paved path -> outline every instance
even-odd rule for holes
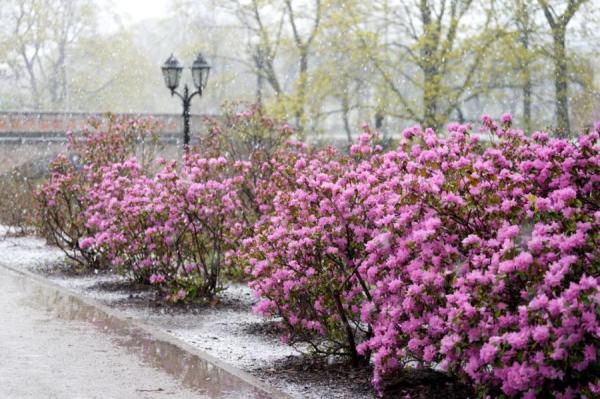
[[[72,320],[67,321],[56,318],[53,313],[32,306],[22,286],[24,280],[0,269],[0,399],[37,399],[54,398],[58,399],[119,398],[201,398],[205,397],[181,385],[170,375],[144,363],[135,355],[115,343],[108,334],[103,334],[84,322]]]

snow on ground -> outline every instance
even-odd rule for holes
[[[214,306],[197,307],[186,310],[166,307],[152,307],[142,300],[149,292],[133,292],[127,290],[126,279],[120,276],[103,274],[82,276],[66,276],[59,274],[49,274],[48,279],[64,287],[118,309],[132,317],[159,328],[189,344],[242,370],[253,373],[259,378],[296,398],[310,399],[327,398],[361,399],[372,396],[362,393],[353,392],[345,380],[336,382],[337,386],[286,381],[282,376],[272,377],[256,369],[268,369],[277,361],[299,353],[295,349],[282,343],[275,334],[255,331],[268,330],[267,321],[250,310],[257,299],[247,286],[240,284],[229,285],[219,295],[221,303]],[[38,273],[46,273],[48,264],[55,264],[64,257],[58,249],[47,246],[43,240],[35,237],[13,237],[1,235],[5,229],[0,228],[0,262],[15,267],[22,267]],[[107,290],[102,287],[111,283],[116,289]],[[123,289],[119,289],[119,283],[123,283]]]
[[[109,305],[116,301],[128,299],[130,294],[123,292],[111,292],[101,291],[93,288],[102,283],[111,283],[125,280],[121,277],[116,275],[111,275],[101,274],[103,275],[89,276],[73,276],[69,277],[59,276],[48,276],[49,280],[63,287],[79,293]],[[33,271],[42,270],[39,268],[37,269],[32,269]]]
[[[34,237],[14,237],[4,234],[9,230],[4,226],[0,226],[0,261],[13,266],[24,266],[30,268],[41,267],[45,265],[59,261],[64,257],[63,253],[59,250],[46,245],[45,240]]]
[[[251,312],[251,306],[255,302],[254,295],[248,287],[240,284],[228,286],[220,295],[222,303],[234,304],[234,306],[217,305],[213,307],[195,308],[185,311],[171,311],[167,308],[156,309],[145,307],[132,306],[126,302],[103,301],[132,317],[151,325],[159,327],[174,336],[240,369],[250,370],[269,365],[275,360],[284,358],[298,353],[282,343],[275,337],[267,337],[249,334],[246,330],[250,325],[266,322],[263,318]],[[89,293],[80,291],[85,295]]]

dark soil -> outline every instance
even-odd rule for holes
[[[475,396],[468,386],[444,373],[429,369],[406,368],[388,381],[384,390],[384,398],[401,398],[408,397],[412,399],[463,399]]]
[[[162,313],[175,314],[198,314],[206,310],[222,309],[235,310],[248,310],[249,306],[236,298],[220,297],[218,293],[214,298],[208,300],[199,298],[193,301],[173,303],[167,301],[164,293],[159,292],[154,286],[129,280],[119,281],[99,281],[88,289],[101,292],[122,293],[129,294],[128,298],[111,301],[111,305],[144,309],[153,309],[158,310]],[[113,269],[93,269],[63,262],[54,262],[35,267],[32,271],[41,274],[46,277],[86,277],[108,275],[116,275]]]
[[[77,264],[61,261],[55,261],[57,262],[47,263],[31,270],[36,273],[40,273],[47,277],[87,277],[97,275],[102,275],[115,274],[111,269],[94,269]]]
[[[111,305],[115,305],[125,307],[131,307],[139,309],[159,311],[164,314],[178,315],[185,314],[199,314],[205,311],[218,309],[237,310],[247,310],[249,307],[238,300],[230,298],[220,298],[218,295],[211,299],[198,299],[188,302],[181,302],[173,303],[166,300],[166,294],[159,291],[153,286],[127,280],[120,281],[100,281],[88,289],[93,290],[116,293],[124,293],[129,294],[127,298],[111,301]]]
[[[326,359],[307,356],[290,356],[275,362],[272,366],[253,370],[254,374],[267,379],[278,378],[300,385],[317,385],[327,387],[339,386],[341,381],[345,381],[345,386],[353,393],[352,397],[379,397],[372,387],[371,380],[373,371],[371,366],[356,368],[343,363],[330,363]],[[387,381],[383,394],[384,399],[400,398],[421,399],[460,399],[473,398],[474,394],[468,386],[450,377],[444,373],[428,369],[419,369],[407,367],[396,375]],[[343,398],[344,394],[341,394],[335,398]]]
[[[330,363],[324,358],[317,358],[309,356],[288,356],[288,357],[274,362],[271,366],[257,369],[250,371],[254,374],[262,378],[271,379],[280,379],[300,385],[312,386],[316,385],[326,387],[329,392],[332,387],[340,386],[340,381],[345,381],[342,385],[345,389],[350,388],[349,390],[355,394],[350,397],[377,397],[370,382],[372,371],[371,367],[354,368],[348,365],[341,363]],[[345,394],[335,394],[335,398],[344,398]]]
[[[247,323],[242,330],[247,334],[261,336],[278,338],[282,336],[284,332],[279,323],[275,321],[270,321],[266,320],[262,322]]]
[[[142,284],[132,281],[126,280],[124,281],[101,281],[93,285],[90,289],[94,290],[110,292],[140,293],[146,293],[155,290],[152,286],[146,284]]]

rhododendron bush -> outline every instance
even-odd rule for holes
[[[140,140],[138,122],[125,126],[109,124],[108,129],[85,130],[83,139],[70,137],[70,148],[79,163],[70,162],[65,156],[54,161],[59,165],[49,182],[42,186],[38,196],[42,205],[42,225],[51,232],[51,241],[62,247],[69,257],[91,266],[111,266],[118,272],[129,276],[136,281],[155,285],[173,301],[212,296],[221,288],[221,273],[240,274],[240,269],[232,260],[241,239],[252,234],[254,222],[260,211],[256,191],[267,192],[265,184],[270,151],[275,151],[291,134],[290,128],[275,122],[254,108],[227,118],[222,127],[215,120],[211,124],[211,132],[200,152],[188,151],[180,165],[172,161],[160,160],[156,174],[138,160]],[[252,134],[239,136],[233,143],[229,134],[241,125],[252,130]],[[253,150],[250,154],[232,151],[232,144]],[[268,194],[259,197],[268,200]]]
[[[512,128],[507,117],[502,128],[485,118],[492,142],[482,145],[465,126],[451,125],[448,139],[440,139],[430,130],[406,129],[399,151],[383,155],[384,174],[397,177],[397,182],[389,186],[400,198],[391,196],[393,212],[380,218],[380,233],[369,246],[370,257],[362,266],[367,279],[373,287],[373,300],[364,304],[364,321],[373,324],[374,337],[361,345],[361,350],[374,352],[375,384],[409,359],[440,367],[470,380],[485,394],[552,396],[598,389],[598,313],[599,229],[600,225],[598,131],[581,137],[577,143],[549,139],[545,133],[535,133],[532,140]]]
[[[202,158],[194,154],[187,154],[182,168],[178,169],[175,162],[162,161],[164,167],[153,177],[145,176],[135,160],[114,164],[103,168],[103,180],[89,192],[91,204],[86,211],[86,226],[96,234],[82,240],[83,246],[95,248],[104,254],[117,270],[139,281],[161,286],[171,292],[170,299],[175,301],[190,297],[211,297],[218,289],[219,277],[226,252],[232,250],[237,236],[241,233],[242,208],[237,192],[247,166],[241,162],[231,166],[224,158]]]
[[[369,296],[369,288],[358,270],[365,253],[365,244],[372,238],[369,217],[370,204],[366,195],[368,185],[362,182],[363,174],[352,167],[352,159],[342,156],[332,149],[313,152],[303,151],[274,162],[272,210],[263,217],[257,225],[255,236],[244,241],[242,259],[249,265],[248,270],[252,277],[250,285],[263,299],[256,307],[263,314],[281,316],[287,332],[286,339],[292,343],[309,343],[314,352],[325,355],[333,354],[348,356],[354,364],[367,361],[369,356],[361,356],[357,351],[357,343],[371,334],[368,324],[360,322],[360,306]]]
[[[238,111],[236,106],[231,105],[226,108],[223,118],[207,118],[208,133],[201,138],[197,151],[205,158],[222,157],[232,162],[244,162],[249,167],[246,171],[240,192],[240,197],[243,202],[246,220],[245,229],[248,236],[252,236],[252,227],[258,217],[267,209],[271,209],[271,204],[274,188],[272,175],[276,166],[288,162],[287,158],[295,153],[294,146],[288,143],[294,131],[288,124],[282,123],[265,114],[259,105],[251,105]]]
[[[600,165],[597,130],[581,137],[575,142],[551,139],[544,133],[535,133],[531,139],[510,128],[510,118],[506,115],[500,127],[488,117],[483,120],[488,140],[482,142],[469,126],[450,125],[447,137],[443,139],[430,129],[408,128],[397,150],[381,154],[369,145],[366,134],[351,152],[369,155],[336,169],[341,160],[325,155],[312,160],[300,158],[288,174],[290,183],[275,193],[273,214],[263,217],[256,236],[245,245],[254,279],[250,284],[265,300],[258,305],[258,311],[280,316],[291,340],[308,341],[318,353],[326,348],[336,354],[350,354],[354,342],[363,356],[373,355],[375,385],[382,389],[385,378],[410,362],[443,369],[474,384],[481,395],[570,396],[575,392],[593,394],[598,392],[598,302],[600,198]],[[320,335],[321,345],[316,345],[314,335]]]
[[[318,355],[346,357],[354,366],[373,364],[375,387],[382,393],[387,380],[407,366],[438,369],[471,384],[480,397],[593,397],[600,394],[600,361],[598,352],[600,333],[600,181],[599,126],[574,140],[555,139],[540,131],[530,137],[512,127],[509,114],[498,123],[484,116],[481,133],[467,125],[451,124],[443,134],[417,127],[406,129],[395,150],[383,151],[368,128],[347,154],[332,148],[316,149],[289,140],[292,130],[262,114],[256,107],[210,123],[210,132],[199,149],[188,152],[180,164],[161,160],[159,172],[151,174],[117,142],[116,159],[86,159],[80,169],[65,158],[57,159],[51,180],[39,191],[45,207],[44,223],[52,229],[55,242],[81,251],[78,258],[108,264],[133,279],[155,285],[172,301],[214,296],[220,289],[225,271],[244,270],[251,288],[261,297],[255,311],[278,319],[290,344],[302,344]],[[96,154],[83,145],[83,154]]]
[[[66,156],[60,155],[50,165],[50,178],[35,194],[35,199],[38,204],[36,219],[39,231],[50,243],[59,247],[69,259],[77,264],[99,267],[97,254],[79,246],[80,239],[90,233],[86,229],[83,211],[86,207],[86,177],[84,173],[90,173],[90,170],[82,171],[77,169]]]
[[[156,136],[153,131],[157,123],[152,120],[140,120],[109,117],[105,126],[99,121],[91,120],[80,137],[67,132],[68,148],[71,153],[71,158],[61,155],[50,164],[51,175],[48,181],[41,185],[35,194],[35,199],[38,204],[36,221],[41,234],[58,247],[73,261],[79,264],[102,267],[102,263],[98,252],[80,245],[82,239],[92,233],[86,226],[84,212],[90,204],[88,196],[93,185],[101,179],[101,167],[122,161],[138,152],[139,143],[156,143]],[[152,156],[152,147],[142,146],[141,154],[144,159]]]

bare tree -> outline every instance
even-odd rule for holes
[[[272,21],[265,17],[261,8],[261,3],[257,0],[251,0],[247,3],[235,0],[232,0],[233,11],[252,37],[250,48],[250,52],[254,62],[255,73],[261,77],[259,81],[266,80],[272,89],[278,97],[284,93],[282,85],[275,67],[275,63],[281,43],[285,16],[285,9],[282,7],[269,10],[272,14],[277,14],[275,27],[273,27]]]
[[[554,7],[546,0],[537,0],[542,9],[550,27],[553,40],[553,53],[552,58],[554,65],[554,79],[555,93],[556,119],[558,133],[564,135],[569,134],[570,128],[568,96],[568,62],[566,46],[566,40],[567,26],[582,4],[589,0],[567,0],[565,11],[561,14],[557,13]]]
[[[298,130],[302,132],[309,75],[309,63],[312,47],[319,32],[323,14],[323,6],[320,0],[313,0],[311,7],[307,7],[306,2],[295,2],[291,0],[284,0],[283,2],[251,0],[249,1],[231,0],[234,11],[242,25],[246,27],[253,37],[250,52],[257,77],[257,84],[266,80],[281,104],[285,103],[293,117]],[[291,39],[292,47],[295,53],[297,68],[297,77],[293,89],[285,89],[282,82],[282,72],[277,69],[276,63],[279,58],[279,52],[288,34]]]
[[[394,115],[401,119],[413,120],[425,126],[439,128],[460,105],[466,96],[472,96],[478,74],[491,44],[498,39],[500,32],[493,29],[493,2],[486,4],[472,0],[403,0],[390,5],[385,1],[378,15],[395,32],[389,44],[392,53],[396,53],[393,61],[390,56],[381,57],[386,53],[378,48],[366,50],[383,80],[398,101],[400,110]],[[468,26],[472,24],[474,14],[478,15],[478,27],[471,27],[471,34],[466,34]],[[413,101],[415,91],[420,91],[420,102]]]
[[[13,5],[13,11],[14,25],[11,38],[14,42],[13,49],[16,57],[8,61],[10,67],[16,80],[20,78],[21,70],[24,69],[27,76],[28,86],[30,91],[31,103],[32,108],[36,110],[40,109],[41,97],[40,77],[38,71],[41,65],[41,58],[42,50],[46,42],[47,30],[46,26],[47,22],[47,16],[44,11],[49,2],[45,0],[34,0],[28,1],[20,1]]]
[[[5,39],[8,43],[7,60],[14,82],[19,85],[24,85],[30,93],[28,106],[36,110],[46,107],[57,109],[69,105],[65,103],[68,96],[68,85],[69,81],[67,63],[70,50],[86,31],[93,27],[93,0],[10,0],[7,4],[8,12],[3,23],[10,25],[9,36]]]
[[[523,122],[525,131],[529,132],[531,130],[532,112],[532,101],[533,83],[531,73],[531,62],[530,51],[532,46],[531,39],[532,30],[531,11],[526,0],[514,0],[515,4],[515,22],[518,32],[518,41],[521,47],[523,53],[519,58],[519,67],[521,74],[522,89],[523,105]]]
[[[289,21],[293,34],[294,41],[298,54],[299,72],[298,81],[296,89],[296,100],[294,105],[295,123],[298,129],[302,130],[305,103],[307,86],[309,61],[309,52],[319,30],[322,16],[322,5],[321,0],[314,0],[314,9],[311,18],[311,26],[308,32],[304,37],[300,32],[297,20],[298,19],[297,12],[292,4],[292,0],[284,0],[286,5]]]

